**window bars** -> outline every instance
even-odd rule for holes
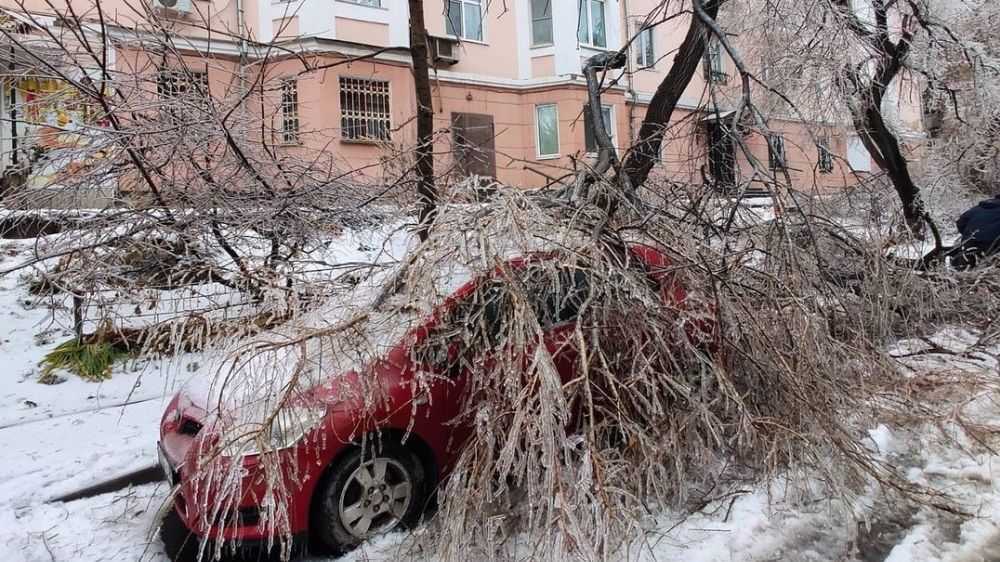
[[[390,98],[389,81],[344,77],[340,77],[341,137],[346,140],[374,142],[391,140]]]
[[[299,114],[297,84],[297,80],[293,78],[280,79],[280,138],[282,143],[294,144],[299,142]]]
[[[209,95],[208,76],[206,72],[187,70],[188,69],[161,68],[157,74],[157,92],[160,97],[166,99],[193,96],[203,99]]]

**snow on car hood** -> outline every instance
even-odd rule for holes
[[[465,268],[438,275],[424,298],[416,299],[405,289],[387,300],[376,312],[371,304],[391,277],[391,273],[376,275],[331,297],[324,305],[299,317],[280,328],[259,335],[210,355],[212,363],[198,375],[191,377],[181,389],[182,401],[202,412],[206,421],[227,420],[235,424],[261,422],[280,406],[308,400],[310,391],[323,383],[326,397],[356,393],[369,381],[359,380],[364,367],[383,357],[422,321],[430,317],[435,306],[472,277]]]

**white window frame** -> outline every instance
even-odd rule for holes
[[[382,0],[340,0],[338,1],[364,6],[378,8],[382,8]],[[291,0],[284,0],[289,1]]]
[[[378,143],[391,141],[393,133],[392,126],[392,99],[391,82],[387,80],[343,75],[338,78],[338,99],[340,103],[341,133],[340,138],[341,142],[354,143]],[[351,89],[351,93],[360,96],[385,96],[385,114],[375,114],[370,109],[365,112],[356,109],[351,111],[357,115],[345,115],[343,100],[344,80],[360,83],[367,83],[369,90],[372,84],[379,84],[380,88],[384,84],[385,92],[364,92],[360,87]],[[377,138],[369,136],[357,137],[347,136],[348,128],[343,127],[344,119],[353,118],[366,122],[371,121],[382,121],[385,128],[385,138]]]
[[[705,57],[705,77],[707,82],[712,83],[727,83],[729,78],[723,54],[724,49],[718,38],[710,38],[706,46]]]
[[[612,141],[612,146],[617,148],[617,143],[615,123],[615,114],[614,105],[608,104],[602,104],[602,112],[606,112],[606,124],[607,131]],[[584,129],[585,133],[584,140],[585,151],[589,154],[597,154],[599,151],[599,147],[586,147],[586,141],[587,121],[585,117],[584,122]],[[589,115],[589,103],[585,107],[586,114]],[[596,145],[596,136],[594,136],[595,144]]]
[[[300,128],[301,124],[298,87],[298,79],[294,77],[279,78],[279,117],[280,127],[278,132],[281,144],[297,144],[301,142]],[[286,96],[290,90],[291,97],[290,101]]]
[[[548,15],[539,17],[535,12],[535,0],[528,0],[529,4],[530,18],[530,42],[532,48],[545,47],[550,46],[554,44],[553,7],[556,0],[543,0],[547,3],[548,9]],[[536,21],[548,21],[549,33],[550,38],[548,42],[536,43],[534,34]]]
[[[597,49],[606,49],[608,44],[608,4],[606,0],[578,0],[578,29],[577,37],[580,44]],[[592,7],[595,2],[601,4],[603,11],[604,41],[604,45],[595,44],[593,34],[593,18]],[[586,21],[579,15],[585,11],[586,17]],[[584,31],[586,34],[586,41],[583,37]],[[585,5],[586,9],[582,9]]]
[[[534,105],[535,131],[535,137],[536,157],[540,160],[557,158],[561,156],[560,148],[559,129],[558,105],[554,103],[544,103]],[[539,114],[540,110],[552,108],[555,120],[555,137],[556,150],[554,153],[544,154],[541,152],[542,146]]]
[[[847,138],[847,155],[848,163],[853,172],[857,172],[868,173],[872,172],[872,161],[871,156],[859,135],[852,135]]]
[[[485,13],[486,9],[483,0],[445,0],[445,22],[446,34],[461,40],[484,43],[486,34],[485,24],[486,20]],[[465,17],[466,11],[468,5],[478,6],[480,15],[479,37],[469,37],[467,33]],[[450,28],[452,19],[451,16],[451,7],[454,2],[460,5],[459,21],[461,28],[456,34]]]
[[[633,43],[636,55],[635,61],[638,69],[650,69],[655,67],[656,61],[656,56],[655,52],[656,44],[654,36],[655,27],[649,26],[644,26],[640,23],[637,23],[638,30]]]

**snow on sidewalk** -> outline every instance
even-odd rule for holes
[[[96,562],[168,562],[162,544],[156,537],[160,511],[168,494],[168,487],[165,481],[67,503],[41,503],[18,509],[0,508],[0,558],[6,562],[76,561]]]
[[[0,451],[4,451],[0,471],[0,504],[17,508],[45,501],[157,463],[155,444],[158,437],[158,423],[165,404],[163,399],[153,399],[122,407],[113,407],[52,418],[0,429]]]

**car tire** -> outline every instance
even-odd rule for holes
[[[428,499],[428,473],[418,457],[411,449],[390,438],[376,435],[367,439],[365,445],[357,445],[333,462],[318,486],[314,497],[311,530],[313,546],[320,551],[333,554],[342,554],[353,549],[369,537],[394,530],[411,529],[418,523]],[[409,489],[404,502],[401,496]]]
[[[161,521],[160,536],[164,546],[164,550],[169,560],[176,562],[196,562],[200,544],[199,538],[187,529],[180,516],[172,506]]]

